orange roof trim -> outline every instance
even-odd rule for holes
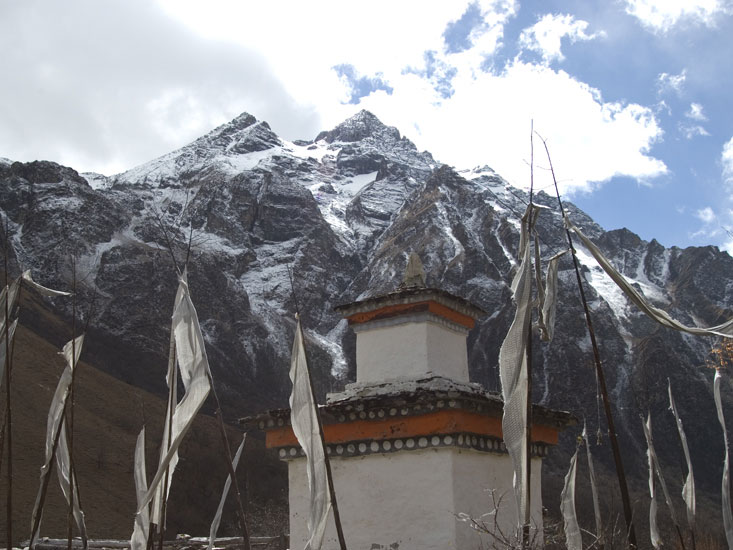
[[[379,319],[385,319],[418,312],[429,312],[465,327],[471,330],[475,325],[475,320],[471,317],[458,312],[446,306],[432,300],[407,304],[401,304],[386,306],[367,312],[357,313],[347,317],[349,324],[360,324]]]
[[[458,433],[463,432],[503,438],[501,419],[463,410],[442,410],[422,415],[400,418],[395,418],[373,421],[364,420],[324,425],[324,435],[327,443],[343,443],[360,440],[382,440],[395,438]],[[266,430],[266,448],[298,445],[298,442],[290,426],[285,426]],[[558,444],[558,429],[542,425],[532,425],[532,441],[554,445]]]

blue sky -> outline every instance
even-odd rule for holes
[[[229,0],[130,0],[0,1],[0,72],[0,157],[24,161],[47,158],[81,170],[114,174],[179,147],[245,110],[266,121],[285,139],[309,139],[365,107],[439,159],[460,169],[488,164],[516,186],[527,187],[530,124],[547,139],[563,193],[608,229],[626,226],[647,240],[655,238],[667,246],[716,245],[733,253],[733,113],[731,102],[733,83],[733,0],[610,0],[606,1],[452,0],[346,2],[341,0],[248,2]],[[536,154],[536,188],[547,188],[550,183],[541,149]]]

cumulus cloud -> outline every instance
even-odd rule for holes
[[[733,137],[724,144],[721,155],[722,173],[725,182],[729,184],[733,184]]]
[[[657,91],[660,93],[673,92],[678,95],[682,92],[686,79],[686,68],[681,73],[676,75],[669,74],[665,72],[659,74],[657,78]]]
[[[703,111],[703,106],[700,104],[692,102],[689,109],[685,114],[686,117],[694,120],[701,121],[706,121],[708,120],[706,116]]]
[[[99,3],[91,0],[79,0],[74,2],[54,3],[31,2],[5,5],[0,23],[0,72],[8,76],[0,87],[0,154],[21,161],[41,159],[56,160],[80,170],[94,170],[109,174],[123,170],[183,145],[247,109],[260,117],[306,128],[315,113],[300,108],[271,70],[265,58],[255,50],[201,38],[150,3],[138,0]]]
[[[530,121],[534,118],[534,128],[546,136],[563,192],[589,191],[596,184],[620,175],[649,180],[667,172],[666,164],[649,154],[649,149],[662,134],[653,112],[640,105],[604,101],[599,91],[575,79],[563,71],[554,71],[548,67],[515,61],[499,76],[491,73],[459,74],[454,80],[454,95],[437,103],[439,97],[430,85],[416,75],[404,75],[399,83],[394,83],[393,95],[375,94],[363,99],[363,105],[374,112],[386,122],[399,128],[421,148],[434,152],[439,160],[463,168],[488,163],[513,184],[523,186],[529,182],[529,143]],[[541,170],[535,173],[538,186],[551,185],[549,174]],[[415,119],[420,121],[419,129],[414,126]],[[541,158],[538,150],[535,158]]]
[[[709,136],[711,135],[705,128],[700,125],[680,123],[678,127],[685,139],[690,140],[696,137]]]
[[[635,17],[647,28],[653,32],[666,33],[678,24],[689,23],[707,26],[714,26],[717,16],[731,13],[731,5],[724,0],[626,0],[626,12]]]
[[[563,61],[564,57],[561,50],[563,37],[571,43],[591,40],[605,34],[601,33],[587,34],[586,30],[589,25],[587,21],[577,20],[571,15],[546,14],[534,25],[522,31],[519,41],[521,47],[541,54],[543,61],[548,64],[554,61]]]
[[[159,0],[156,5],[140,0],[111,1],[102,5],[93,0],[78,0],[34,10],[35,0],[7,6],[0,24],[0,71],[13,77],[0,86],[0,154],[18,160],[33,160],[43,150],[43,157],[58,160],[82,170],[120,171],[181,146],[245,110],[266,121],[285,139],[311,138],[362,108],[369,109],[440,160],[461,168],[488,163],[517,186],[527,182],[530,119],[548,141],[564,192],[588,190],[618,174],[646,181],[668,171],[650,150],[663,133],[651,109],[635,103],[605,101],[598,90],[561,71],[519,60],[510,61],[501,71],[486,70],[504,39],[505,26],[517,14],[518,4],[515,0],[455,1],[426,0],[420,4],[420,24],[415,24],[415,3],[375,0],[366,8],[335,0],[323,0],[318,10],[303,2],[288,3],[286,18],[282,2],[252,3],[212,0],[205,4],[192,0]],[[560,51],[551,41],[590,37],[582,21],[550,19],[552,32],[536,28],[532,38],[552,57]],[[454,30],[453,43],[462,47],[446,48],[446,30],[468,12],[473,14]]]
[[[715,214],[711,207],[707,206],[706,208],[700,209],[696,211],[695,216],[703,222],[705,223],[709,223],[713,222],[716,218]]]

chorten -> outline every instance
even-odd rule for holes
[[[356,380],[339,393],[328,394],[326,405],[319,407],[346,544],[350,549],[385,550],[440,550],[491,547],[494,535],[512,538],[518,522],[513,487],[513,467],[502,440],[502,398],[469,381],[466,340],[470,330],[487,313],[466,300],[445,291],[428,287],[419,257],[411,255],[403,281],[395,291],[336,307],[356,334]],[[244,427],[265,430],[267,446],[289,465],[290,548],[303,548],[308,538],[308,486],[304,455],[289,424],[289,409],[280,409],[243,420]],[[542,532],[541,463],[549,447],[557,443],[559,431],[571,421],[571,415],[533,405],[532,423],[531,506],[532,529],[540,541]],[[339,549],[332,517],[322,547],[327,550]]]

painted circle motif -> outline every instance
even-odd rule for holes
[[[370,449],[372,452],[376,452],[379,451],[380,445],[379,447],[379,443],[375,441],[372,441],[370,445]]]
[[[411,449],[414,448],[415,444],[415,441],[412,439],[407,439],[405,443],[407,447],[407,448]]]
[[[418,445],[423,448],[427,446],[428,445],[428,441],[426,437],[421,437],[418,441]]]
[[[384,441],[382,444],[382,446],[385,451],[389,451],[390,450],[392,446],[390,442],[391,441]]]
[[[402,449],[404,444],[402,440],[396,440],[394,443],[394,445],[395,449],[399,450]]]

